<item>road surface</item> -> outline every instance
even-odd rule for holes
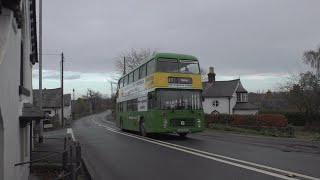
[[[105,118],[109,112],[99,114],[86,117],[78,120],[73,123],[72,128],[74,134],[74,138],[82,144],[83,158],[91,175],[94,180],[124,180],[133,179],[146,180],[181,179],[185,180],[198,179],[291,179],[320,179],[320,142],[311,142],[286,138],[260,137],[221,133],[212,131],[189,135],[185,139],[175,135],[160,135],[149,138],[143,138],[133,133],[129,133],[121,132],[114,124]]]

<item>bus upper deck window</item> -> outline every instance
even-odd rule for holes
[[[138,80],[139,80],[139,68],[135,70],[134,73],[134,82]]]
[[[123,76],[124,83],[123,87],[124,86],[128,85],[128,75],[124,77]]]
[[[180,60],[179,67],[179,72],[184,73],[195,74],[199,74],[200,72],[199,68],[198,61],[194,60]]]
[[[147,75],[150,75],[154,73],[155,71],[155,60],[154,59],[150,61],[147,63]]]
[[[122,88],[123,86],[123,78],[121,78],[119,82],[119,88]]]
[[[145,64],[141,66],[140,69],[140,79],[145,77],[146,75],[146,64]]]
[[[160,72],[178,72],[179,70],[178,65],[178,61],[179,60],[175,59],[159,58],[158,60],[157,67],[157,71]]]
[[[133,73],[132,71],[129,75],[128,85],[129,83],[130,85],[133,81]]]

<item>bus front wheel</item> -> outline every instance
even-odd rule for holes
[[[141,136],[146,137],[147,135],[145,127],[145,124],[143,120],[141,120],[139,127],[139,132]]]
[[[184,137],[186,137],[188,133],[178,133],[180,137],[186,138]]]

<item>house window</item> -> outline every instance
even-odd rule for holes
[[[237,93],[237,102],[241,102],[241,94],[239,93]]]
[[[248,101],[248,97],[247,93],[243,93],[242,96],[242,100],[243,102],[247,102]]]
[[[218,107],[219,105],[219,101],[215,100],[212,101],[212,106],[214,107]]]
[[[237,93],[237,102],[247,102],[248,100],[248,94],[246,93]]]

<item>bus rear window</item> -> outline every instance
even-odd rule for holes
[[[178,60],[176,59],[159,58],[158,60],[157,69],[158,72],[178,72],[179,70]]]

